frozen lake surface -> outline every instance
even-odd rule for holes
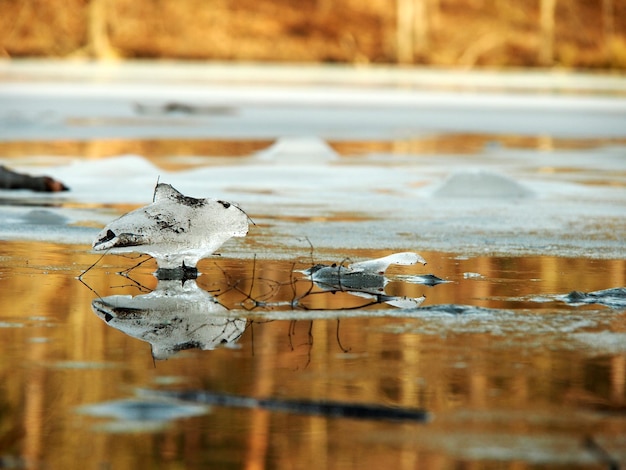
[[[70,192],[46,194],[0,190],[0,282],[2,286],[1,340],[4,414],[0,437],[9,443],[0,455],[0,465],[28,467],[101,468],[244,466],[271,468],[380,468],[389,466],[447,468],[468,464],[476,468],[615,468],[626,463],[626,299],[626,138],[626,81],[618,76],[413,70],[143,63],[119,64],[0,62],[0,163],[14,170],[53,177],[68,185]],[[157,179],[196,199],[208,197],[238,204],[254,222],[245,238],[233,238],[197,266],[202,275],[183,284],[155,280],[153,259],[94,254],[90,245],[102,227],[121,215],[151,202]],[[315,282],[305,272],[316,263],[347,265],[400,252],[419,252],[428,265],[393,266],[369,283]],[[413,422],[393,420],[391,410],[428,418]]]
[[[159,159],[130,154],[95,160],[79,154],[53,159],[44,152],[6,161],[15,168],[46,173],[65,182],[73,191],[45,198],[61,207],[48,209],[75,225],[85,220],[104,222],[110,216],[92,208],[94,204],[143,204],[149,201],[157,178],[192,196],[232,199],[257,218],[271,218],[278,230],[257,230],[259,237],[275,236],[288,245],[308,235],[315,247],[395,248],[402,246],[464,252],[544,253],[592,257],[620,257],[624,243],[626,93],[623,79],[590,76],[440,73],[328,69],[252,68],[149,65],[105,66],[85,64],[63,65],[27,63],[16,66],[9,63],[0,68],[1,139],[6,142],[53,142],[138,139],[169,139],[242,141],[266,138],[269,147],[239,159],[221,155],[185,155],[191,169],[169,172],[159,166]],[[20,225],[24,212],[13,205],[3,207],[3,218],[16,222],[0,228],[3,237],[45,237],[44,231]],[[63,231],[56,227],[53,236],[87,244],[92,233],[78,228]],[[388,144],[361,148],[358,155],[340,153],[351,142]],[[537,148],[517,147],[510,143],[512,135],[529,139]],[[474,143],[479,135],[481,146],[469,157],[463,138]],[[310,223],[310,218],[332,218],[329,224]],[[13,192],[5,199],[33,197]],[[429,151],[428,145],[435,137],[440,145]],[[445,135],[454,143],[446,148]]]

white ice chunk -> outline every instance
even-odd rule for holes
[[[96,250],[109,250],[113,253],[136,252],[149,254],[155,258],[160,268],[195,267],[199,260],[212,254],[225,242],[232,237],[244,237],[248,231],[248,216],[234,204],[222,200],[206,199],[198,199],[185,196],[168,184],[158,184],[155,190],[153,203],[126,214],[107,225],[98,235],[92,246]]]
[[[279,161],[282,163],[298,163],[304,161],[308,162],[312,161],[319,162],[324,162],[338,159],[338,154],[322,139],[315,137],[284,137],[279,139],[270,147],[261,151],[256,154],[260,160],[275,161]]]
[[[412,252],[402,252],[389,255],[385,257],[354,263],[349,266],[350,271],[355,272],[362,272],[383,274],[391,264],[398,265],[413,265],[419,263],[425,265],[426,261],[419,254]]]

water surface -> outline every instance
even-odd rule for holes
[[[384,462],[451,468],[461,462],[489,462],[506,467],[521,459],[527,466],[557,465],[602,468],[603,450],[622,459],[626,378],[624,309],[597,305],[573,306],[557,297],[574,289],[587,292],[624,284],[624,261],[572,259],[557,257],[465,257],[454,253],[424,252],[428,266],[395,267],[388,272],[387,294],[426,298],[419,308],[398,309],[384,303],[354,310],[369,301],[346,292],[325,293],[307,284],[306,276],[293,272],[311,265],[308,253],[291,260],[213,258],[202,262],[197,287],[224,307],[216,316],[240,322],[241,335],[205,351],[197,343],[172,353],[167,360],[154,359],[150,343],[132,336],[139,325],[167,324],[167,310],[142,316],[136,312],[130,333],[119,323],[102,321],[92,309],[92,301],[125,294],[131,303],[157,288],[153,261],[135,258],[89,254],[88,247],[37,242],[2,242],[0,278],[3,284],[2,315],[3,439],[7,443],[3,458],[32,467],[100,468],[106,466],[129,468],[135,465],[240,466],[257,465],[280,468],[338,465],[357,468],[376,468]],[[334,418],[233,407],[207,407],[188,417],[178,401],[159,402],[154,408],[175,407],[162,419],[156,411],[135,419],[127,412],[115,417],[94,416],[79,407],[133,399],[143,403],[139,390],[205,390],[242,396],[335,401],[428,410],[429,423]],[[451,282],[430,287],[407,281],[412,275],[432,273]],[[336,258],[315,262],[372,258],[389,252],[365,250],[337,254]],[[193,328],[183,327],[188,335],[217,318],[207,314]],[[296,309],[288,303],[304,289],[313,289]],[[485,307],[458,313],[441,306]],[[97,261],[81,281],[75,278]]]

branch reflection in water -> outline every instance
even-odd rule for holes
[[[399,253],[382,258],[351,264],[316,265],[305,270],[291,270],[288,283],[284,281],[284,272],[272,278],[263,266],[257,267],[258,260],[254,260],[251,276],[238,271],[228,273],[222,270],[220,279],[210,278],[211,292],[199,287],[195,279],[184,277],[180,279],[162,278],[157,270],[158,286],[146,295],[115,295],[95,298],[92,302],[92,310],[110,326],[130,336],[150,343],[153,358],[159,360],[167,359],[180,351],[194,348],[208,350],[223,346],[233,346],[249,326],[256,322],[271,320],[270,311],[281,311],[294,321],[303,317],[298,312],[314,310],[332,310],[338,321],[343,310],[357,310],[372,306],[388,306],[405,309],[416,309],[424,300],[425,296],[413,297],[386,294],[386,287],[391,281],[432,286],[446,281],[432,274],[395,277],[386,277],[385,272],[391,264],[408,265],[426,262],[416,253]],[[319,297],[333,297],[331,302],[320,301]],[[342,345],[337,333],[337,342],[342,350],[347,351]],[[146,288],[137,283],[139,289],[145,293]],[[123,275],[128,279],[131,272],[125,271]]]

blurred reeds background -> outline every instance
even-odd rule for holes
[[[531,67],[535,66],[598,69],[626,69],[626,2],[622,0],[368,0],[218,0],[0,0],[0,57],[47,57],[113,59],[135,58],[328,63],[395,63],[466,67]]]

